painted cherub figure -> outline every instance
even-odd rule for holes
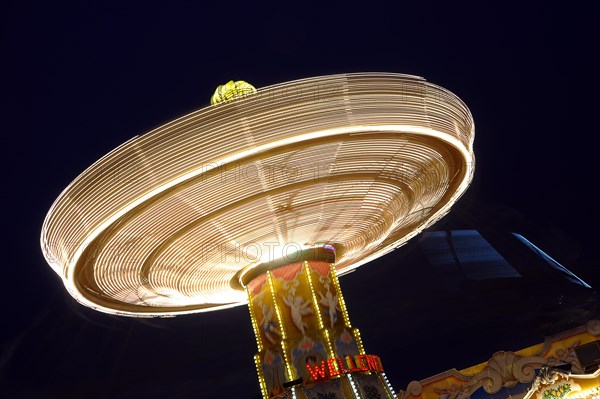
[[[286,298],[284,295],[283,299],[284,303],[290,308],[291,312],[292,320],[297,329],[304,335],[305,330],[307,326],[306,322],[303,321],[302,317],[309,314],[313,312],[312,308],[308,305],[311,303],[307,300],[304,302],[300,296],[293,297],[291,294],[288,294]]]
[[[277,326],[273,320],[273,308],[263,304],[262,307],[262,314],[261,327],[266,337],[271,343],[276,344],[276,341],[272,334],[280,335],[280,333],[275,326]]]
[[[435,386],[434,391],[439,395],[439,399],[469,399],[469,395],[466,391],[464,385],[459,386],[456,384],[451,384],[449,388],[440,389]]]
[[[324,296],[321,292],[318,293],[320,297],[319,303],[323,305],[328,309],[331,328],[333,329],[338,317],[337,308],[338,306],[337,295],[334,295],[328,290]]]

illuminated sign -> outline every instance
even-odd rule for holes
[[[347,356],[344,358],[340,357],[323,360],[320,365],[315,365],[305,364],[314,382],[325,380],[342,374],[357,372],[371,371],[382,372],[384,371],[379,357],[374,355],[357,355],[353,356]]]

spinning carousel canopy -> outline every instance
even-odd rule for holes
[[[472,151],[474,128],[472,117],[464,103],[454,94],[419,77],[390,73],[354,73],[304,79],[243,92],[240,97],[203,108],[122,144],[89,167],[62,192],[49,211],[42,228],[41,244],[46,260],[61,277],[70,293],[81,303],[104,312],[133,316],[164,316],[221,309],[246,303],[244,276],[269,262],[294,261],[296,255],[307,249],[329,244],[336,249],[336,272],[341,275],[396,248],[443,216],[466,189],[473,175],[474,159]]]

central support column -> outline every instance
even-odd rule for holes
[[[274,266],[253,278],[246,284],[250,313],[258,347],[255,359],[262,394],[265,399],[274,397],[307,398],[329,397],[334,398],[373,398],[390,399],[395,396],[385,376],[378,356],[365,354],[359,331],[351,325],[335,271],[333,253],[321,247],[314,251],[305,252],[294,262]]]

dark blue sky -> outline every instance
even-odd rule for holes
[[[585,280],[600,283],[596,253],[599,216],[595,187],[598,181],[598,85],[600,25],[593,10],[572,2],[487,3],[459,4],[452,2],[283,2],[235,5],[228,2],[45,2],[13,1],[0,5],[4,108],[3,160],[6,179],[3,192],[5,251],[2,274],[4,306],[0,362],[0,382],[12,398],[180,398],[213,396],[251,398],[258,394],[253,363],[254,343],[246,308],[168,320],[130,320],[95,313],[74,303],[43,259],[39,246],[40,227],[48,208],[64,187],[91,163],[126,140],[207,104],[216,86],[234,78],[248,80],[258,87],[307,76],[358,71],[388,71],[419,75],[458,94],[470,108],[475,119],[477,168],[474,184],[442,227],[471,226],[471,214],[485,215],[503,229],[517,229]],[[485,320],[465,316],[452,324],[433,313],[415,318],[427,294],[411,307],[400,292],[361,291],[362,281],[393,275],[402,284],[422,284],[425,293],[428,281],[411,281],[410,248],[400,250],[341,280],[354,324],[361,328],[367,349],[381,356],[395,389],[402,389],[408,381],[487,359],[491,351],[473,349],[487,340],[497,339],[499,349],[510,349],[511,338],[486,333],[486,322],[525,328],[506,308]],[[390,319],[372,320],[369,308],[377,304]],[[429,344],[421,338],[433,334]]]

